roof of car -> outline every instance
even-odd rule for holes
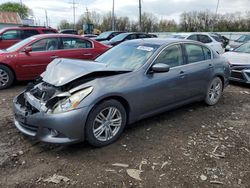
[[[41,34],[32,36],[32,37],[37,38],[52,37],[72,37],[83,38],[83,37],[79,35],[69,34],[55,33],[51,34]]]
[[[173,35],[187,36],[194,34],[199,34],[208,35],[211,33],[203,32],[192,32],[194,33],[190,32],[187,32],[183,33],[174,33]]]
[[[188,41],[196,43],[194,42],[196,41],[187,40],[172,38],[146,38],[142,39],[138,39],[126,41],[127,44],[132,44],[134,43],[135,44],[144,42],[142,43],[148,43],[158,45],[164,45],[177,42],[186,42]]]

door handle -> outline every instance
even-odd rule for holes
[[[90,53],[87,53],[82,55],[88,56],[92,56],[94,54]]]
[[[180,71],[180,78],[182,79],[186,77],[186,75],[184,71]]]
[[[54,59],[59,58],[59,56],[52,56],[49,58]]]

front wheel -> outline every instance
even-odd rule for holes
[[[223,88],[222,80],[218,77],[215,77],[210,83],[207,90],[205,101],[205,103],[211,106],[217,104],[222,94]]]
[[[123,131],[126,124],[126,122],[127,116],[126,111],[121,103],[115,100],[106,100],[108,101],[104,101],[95,107],[94,108],[90,113],[88,118],[87,121],[85,129],[86,140],[92,145],[96,147],[101,147],[112,143],[117,140]]]

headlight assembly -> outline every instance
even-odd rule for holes
[[[69,97],[60,101],[57,103],[52,111],[53,114],[57,114],[69,111],[74,109],[77,108],[77,107],[83,99],[87,97],[93,90],[93,87],[89,87],[75,93]]]

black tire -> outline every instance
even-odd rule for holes
[[[85,135],[86,139],[90,145],[97,147],[102,147],[110,144],[114,142],[119,138],[123,131],[126,124],[127,116],[126,110],[120,102],[116,100],[107,100],[95,106],[91,111],[88,117],[85,128]],[[106,140],[100,140],[95,136],[94,131],[95,128],[97,124],[96,118],[101,112],[105,113],[106,111],[108,112],[110,108],[115,109],[119,112],[116,113],[119,114],[119,118],[121,119],[119,125],[120,123],[119,130],[117,127],[116,133],[110,139]],[[98,123],[102,124],[98,127],[100,128],[101,126],[104,127],[104,123]],[[106,130],[107,129],[103,128],[105,131],[103,132],[106,136]],[[115,126],[114,129],[112,130],[115,130]]]
[[[13,84],[15,76],[14,78],[14,76],[13,72],[7,67],[3,65],[0,65],[0,90],[3,89],[5,89],[9,87]]]
[[[209,83],[206,94],[205,103],[210,106],[216,105],[221,97],[222,95],[223,89],[223,85],[222,80],[218,77],[216,77]]]

